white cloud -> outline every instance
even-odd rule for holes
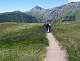
[[[80,0],[67,0],[70,2],[80,2]]]

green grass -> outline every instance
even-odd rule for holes
[[[48,42],[45,36],[46,36],[46,35],[43,28],[42,29],[42,24],[32,24],[34,23],[31,24],[27,23],[29,24],[23,23],[18,23],[20,24],[16,23],[10,23],[12,24],[8,23],[1,23],[0,26],[0,61],[44,61],[44,59],[46,52],[46,47],[48,46]]]
[[[69,61],[80,61],[80,22],[72,22],[74,23],[64,24],[65,23],[60,24],[56,24],[54,30],[54,32],[53,32],[55,36],[59,41],[62,46],[62,47],[66,49],[69,56],[68,59],[69,57]]]

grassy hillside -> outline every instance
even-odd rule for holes
[[[69,56],[69,61],[80,61],[80,22],[72,22],[74,23],[63,24],[65,23],[55,25],[54,34],[57,39],[58,39],[62,46],[66,49]]]
[[[14,22],[23,23],[21,22],[26,23],[34,23],[39,21],[33,16],[29,15],[28,15],[25,13],[19,11],[16,11],[12,12],[0,13],[0,23],[7,22]]]
[[[10,24],[11,23],[0,23],[0,61],[43,61],[45,56],[46,50],[47,45],[48,47],[48,42],[46,38],[45,37],[45,33],[43,29],[41,24],[31,24],[21,23],[23,24],[19,23],[21,24],[14,23]]]

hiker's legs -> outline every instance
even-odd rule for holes
[[[51,32],[51,26],[49,26],[49,32]]]
[[[51,27],[49,26],[47,30],[47,32],[51,32]]]
[[[49,26],[47,32],[51,32],[49,30]]]
[[[47,32],[51,32],[51,28],[49,26]]]
[[[46,28],[46,32],[51,32],[51,26],[45,26]]]

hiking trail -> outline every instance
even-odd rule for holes
[[[56,40],[52,33],[47,33],[47,37],[49,42],[49,45],[47,53],[45,60],[46,61],[68,61],[66,51],[61,48],[58,41]]]

